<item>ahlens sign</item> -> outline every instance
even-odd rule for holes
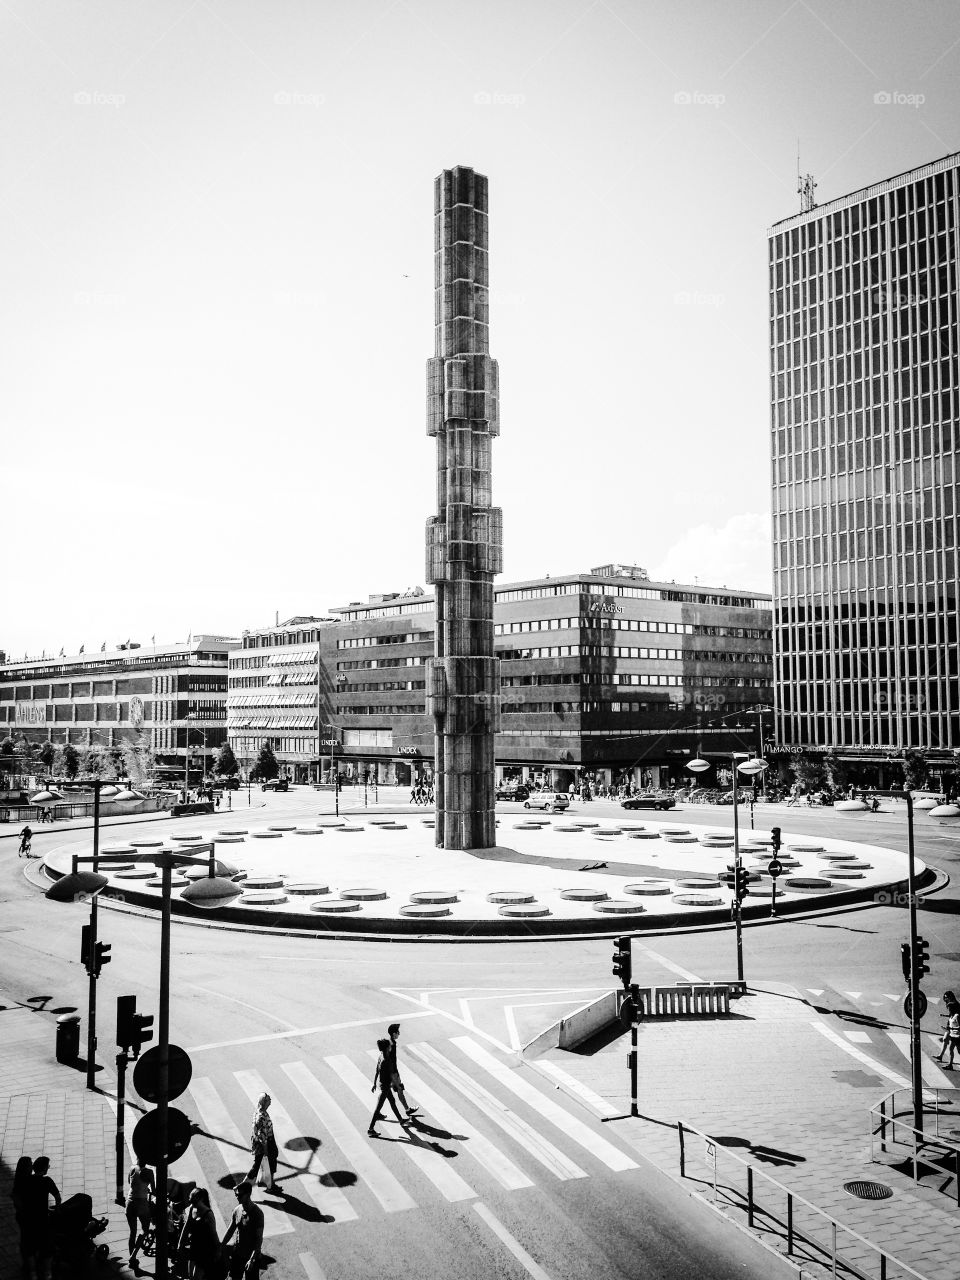
[[[46,716],[47,702],[17,702],[16,707],[15,724],[20,725],[29,725],[46,724]]]

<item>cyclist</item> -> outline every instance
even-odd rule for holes
[[[32,837],[32,831],[29,825],[25,825],[20,834],[21,838],[18,852],[18,856],[30,856]]]

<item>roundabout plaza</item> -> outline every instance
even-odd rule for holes
[[[429,811],[398,804],[339,814],[311,812],[311,795],[272,798],[258,808],[102,829],[98,853],[112,857],[97,868],[109,881],[101,897],[147,909],[160,907],[161,881],[151,856],[166,851],[196,856],[213,848],[215,875],[234,886],[226,905],[200,909],[181,896],[210,875],[208,867],[191,864],[173,873],[171,906],[177,916],[313,933],[382,934],[423,938],[576,936],[703,927],[730,923],[736,850],[749,877],[741,914],[746,922],[857,904],[891,902],[908,887],[906,851],[849,839],[844,813],[828,814],[827,834],[792,834],[785,824],[776,863],[773,830],[778,819],[788,825],[790,814],[765,809],[766,828],[731,830],[731,812],[692,806],[663,815],[622,818],[612,805],[581,804],[554,818],[498,809],[496,847],[458,852],[434,847],[434,819]],[[42,873],[52,881],[71,871],[74,857],[90,858],[93,840],[86,831],[80,839],[66,839],[44,856]],[[921,889],[933,880],[933,872],[917,859],[914,884]]]

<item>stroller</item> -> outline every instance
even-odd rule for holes
[[[99,1264],[106,1262],[109,1252],[107,1244],[95,1245],[94,1240],[108,1227],[108,1219],[104,1217],[94,1218],[92,1211],[92,1198],[88,1195],[79,1193],[70,1197],[50,1214],[49,1223],[54,1264],[53,1274],[73,1278],[84,1274],[91,1259]]]
[[[184,1273],[179,1265],[180,1261],[176,1256],[176,1244],[183,1226],[189,1195],[196,1183],[182,1183],[171,1177],[168,1181],[167,1196],[167,1237],[172,1274],[176,1276]],[[135,1251],[152,1258],[156,1249],[158,1205],[152,1198],[151,1203],[151,1224],[138,1238]]]

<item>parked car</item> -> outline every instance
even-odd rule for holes
[[[659,791],[661,792],[650,792],[626,798],[621,802],[623,808],[628,810],[653,809],[665,811],[676,807],[676,799],[672,793]]]
[[[496,800],[523,801],[527,799],[530,794],[530,788],[526,785],[521,783],[517,784],[504,783],[500,785],[496,790]]]
[[[263,783],[261,787],[262,791],[273,790],[279,792],[287,792],[289,789],[289,780],[286,778],[277,778],[275,779],[269,779]]]
[[[238,790],[240,786],[240,780],[235,776],[219,777],[214,785],[224,790]]]
[[[566,794],[545,791],[531,794],[524,802],[524,808],[533,809],[550,810],[555,813],[566,811],[569,806],[569,798]]]

